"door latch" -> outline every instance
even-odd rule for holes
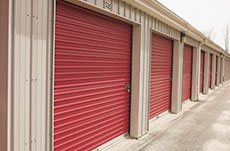
[[[126,88],[128,93],[130,93],[131,89],[131,85],[129,84],[124,86],[126,87],[124,88]]]

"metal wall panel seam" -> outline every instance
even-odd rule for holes
[[[37,11],[37,15],[36,19],[38,27],[37,30],[38,30],[37,37],[37,47],[36,45],[37,50],[36,54],[37,60],[37,70],[35,82],[36,82],[36,100],[37,104],[36,109],[37,110],[36,117],[36,123],[37,121],[36,128],[36,150],[45,150],[44,135],[45,132],[44,131],[46,130],[44,126],[45,116],[43,115],[47,112],[43,109],[47,108],[44,105],[46,101],[45,102],[44,93],[41,91],[48,89],[45,87],[43,87],[44,83],[46,83],[46,79],[43,78],[46,73],[45,71],[44,73],[44,68],[46,68],[46,65],[44,65],[46,62],[45,57],[46,59],[46,48],[44,51],[44,45],[46,45],[46,40],[44,44],[44,31],[46,27],[43,26],[44,18],[43,14],[46,13],[46,15],[44,16],[47,16],[46,10],[48,9],[42,10],[44,9],[43,6],[44,0],[39,0],[38,3],[39,4],[35,7],[38,7]],[[44,6],[47,7],[47,6],[48,5]]]
[[[21,57],[20,62],[20,67],[21,69],[20,74],[19,72],[22,81],[20,81],[21,86],[23,87],[21,90],[21,100],[19,104],[20,112],[20,116],[21,120],[20,123],[20,127],[24,129],[24,130],[20,132],[20,135],[21,139],[19,140],[20,144],[20,149],[22,150],[26,150],[26,146],[23,144],[26,143],[26,135],[25,137],[26,131],[26,122],[24,122],[24,119],[26,115],[26,106],[28,103],[28,99],[26,99],[27,95],[27,88],[25,82],[25,77],[26,77],[25,73],[26,73],[27,69],[26,67],[27,67],[26,63],[27,59],[26,55],[27,53],[26,45],[24,42],[26,41],[26,37],[22,34],[25,34],[26,32],[26,17],[25,19],[26,12],[26,8],[24,3],[26,3],[26,1],[20,3],[24,4],[22,5],[21,6],[20,18],[21,20],[21,29],[20,40],[21,44],[20,45],[21,49],[20,56]],[[24,72],[21,71],[26,71]]]
[[[14,16],[15,21],[14,36],[14,42],[15,42],[13,50],[14,50],[14,74],[15,72],[14,79],[14,93],[13,100],[15,100],[15,98],[19,98],[17,99],[20,100],[20,90],[21,90],[19,82],[20,80],[20,74],[19,76],[20,70],[19,62],[20,60],[20,54],[19,52],[21,51],[20,47],[20,43],[19,42],[20,36],[15,31],[15,30],[17,27],[19,32],[20,30],[20,28],[18,27],[20,24],[20,20],[19,16],[20,12],[20,7],[16,7],[16,6],[20,6],[16,3],[20,1],[16,1],[14,6],[15,8],[15,13],[14,11],[15,18]],[[18,107],[19,105],[19,101],[14,101],[13,110],[13,120],[12,124],[14,125],[13,128],[13,143],[15,144],[11,146],[15,147],[12,149],[15,150],[15,148],[21,149],[20,148],[20,143],[17,141],[20,140],[19,131],[16,130],[19,129],[15,126],[18,126],[20,130],[19,118],[20,120],[20,111]],[[19,51],[15,51],[15,48],[18,48]],[[17,113],[19,114],[16,114]]]
[[[47,112],[47,102],[48,102],[47,98],[47,94],[48,86],[47,88],[48,78],[48,74],[47,70],[48,64],[47,59],[49,50],[48,49],[48,41],[49,43],[48,34],[48,27],[49,6],[49,1],[45,0],[41,1],[40,2],[40,8],[38,18],[37,20],[40,21],[40,34],[39,39],[41,35],[42,41],[41,39],[40,44],[39,59],[39,69],[37,81],[38,85],[38,100],[43,100],[41,101],[40,102],[40,108],[37,110],[41,110],[38,113],[38,116],[40,123],[38,128],[37,131],[39,135],[38,141],[38,145],[37,150],[45,150],[47,145],[46,144],[48,141],[48,137],[46,137],[47,124],[46,119],[48,115]],[[39,114],[40,112],[43,114]]]
[[[30,119],[31,125],[31,141],[30,150],[32,151],[36,150],[37,146],[37,107],[37,82],[35,81],[37,78],[37,67],[38,60],[37,62],[38,41],[37,42],[38,34],[38,22],[36,18],[38,17],[38,2],[39,1],[36,0],[32,1],[32,47],[31,52],[32,56],[31,71],[31,82],[32,80],[31,87],[31,115]]]
[[[27,68],[27,75],[26,80],[29,85],[28,86],[27,90],[28,96],[27,101],[28,99],[27,106],[27,116],[25,122],[26,120],[26,131],[25,131],[27,138],[27,140],[25,144],[26,148],[26,150],[29,150],[30,146],[30,139],[31,141],[30,132],[30,118],[31,114],[30,110],[31,102],[30,103],[31,97],[31,65],[32,53],[31,55],[32,42],[32,38],[31,40],[32,34],[32,3],[31,1],[27,1],[26,3],[27,9],[26,7],[27,13],[26,15],[25,13],[27,20],[27,25],[26,29],[28,33],[27,34],[27,51],[28,49],[27,55],[28,53],[27,60],[27,64],[26,62]]]

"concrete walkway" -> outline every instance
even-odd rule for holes
[[[137,150],[146,151],[230,151],[230,82],[220,86],[216,91],[211,91],[210,95],[201,96],[199,102],[189,102],[183,106],[183,112],[176,114],[168,114],[150,123],[150,129],[149,133],[145,135],[141,138],[139,140],[128,138],[113,146],[106,150],[113,151],[133,151]]]

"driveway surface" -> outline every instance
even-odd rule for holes
[[[112,147],[108,148],[108,150],[113,151],[117,150],[122,151],[133,151],[137,150],[146,151],[230,151],[230,82],[227,82],[216,90],[205,96],[201,96],[199,102],[190,102],[184,105],[183,106],[183,112],[176,114],[168,114],[150,123],[150,132],[138,140],[134,139],[128,138],[115,145]]]

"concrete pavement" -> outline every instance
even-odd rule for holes
[[[150,129],[149,133],[137,140],[135,139],[127,138],[119,143],[107,149],[107,150],[112,151],[122,150],[127,151],[133,151],[137,150],[146,151],[230,151],[230,82],[227,82],[216,90],[205,96],[201,96],[199,102],[189,102],[183,105],[183,111],[178,114],[168,114],[150,123]]]

